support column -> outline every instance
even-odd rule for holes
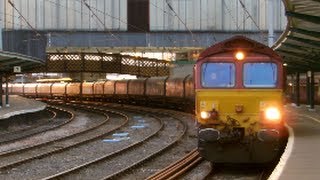
[[[311,71],[307,71],[306,76],[306,106],[309,107],[310,107],[310,97],[311,99],[310,94],[310,86],[311,88],[310,84],[311,80],[310,82],[311,75]]]
[[[80,102],[82,102],[83,98],[83,86],[84,76],[83,72],[85,71],[85,56],[82,52],[80,56],[81,58],[81,65],[80,80]]]
[[[315,72],[311,71],[310,84],[310,94],[309,92],[310,96],[310,101],[309,99],[310,105],[310,110],[314,110],[314,106],[315,102],[314,104],[315,101],[314,96],[315,92],[314,91],[315,89],[314,84],[315,86],[314,81],[314,73]]]
[[[287,88],[288,85],[286,71],[287,73],[287,66],[285,65],[283,65],[283,74],[282,72],[283,80],[283,86],[282,84],[283,88],[283,92],[287,95],[288,95],[288,91],[287,93],[288,87]]]
[[[295,102],[296,106],[298,106],[299,108],[300,104],[300,74],[298,71],[296,74],[296,81],[295,85],[296,83],[295,89],[296,87],[295,93],[296,91]]]
[[[0,15],[0,51],[4,50],[3,49],[3,43],[2,30],[4,26],[5,12],[4,14],[5,10],[4,12],[5,1],[0,1],[0,12],[2,12]]]
[[[1,44],[3,44],[2,31],[2,19],[0,19],[0,51],[4,50],[3,49],[3,45]],[[0,15],[1,16],[1,13]],[[1,18],[2,17],[0,17],[0,18]]]
[[[2,86],[3,81],[2,80],[3,75],[4,74],[0,73],[0,108],[2,108],[3,107],[2,96],[3,95]]]
[[[5,97],[6,101],[6,107],[10,107],[9,100],[9,90],[8,85],[9,79],[9,75],[4,76],[6,77],[6,92],[5,90],[6,95],[5,93],[6,99]]]
[[[83,72],[81,70],[80,75],[80,94],[79,92],[80,96],[79,99],[80,97],[80,102],[82,102],[83,98],[83,80],[84,82],[83,78],[84,80],[83,76]]]

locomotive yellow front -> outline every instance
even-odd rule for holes
[[[199,129],[198,134],[198,145],[200,154],[207,159],[213,162],[220,163],[265,163],[270,162],[278,156],[286,133],[284,128],[282,88],[283,72],[281,58],[274,53],[271,49],[261,44],[241,36],[237,36],[209,48],[202,53],[195,66],[195,107],[196,117]]]

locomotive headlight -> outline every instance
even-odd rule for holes
[[[244,59],[245,57],[244,53],[240,51],[238,51],[237,53],[236,51],[235,58],[240,61]]]
[[[207,119],[210,118],[211,114],[210,112],[203,111],[200,113],[200,117],[203,119]]]
[[[266,109],[265,112],[265,118],[268,120],[273,121],[277,121],[281,119],[281,114],[279,109],[274,107],[270,107]]]

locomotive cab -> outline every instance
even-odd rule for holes
[[[283,132],[284,121],[283,118],[282,89],[283,71],[281,58],[269,48],[259,43],[241,36],[240,35],[210,47],[202,53],[196,63],[194,71],[195,81],[195,87],[196,117],[199,129],[198,134],[198,144],[200,154],[208,160],[218,163],[264,163],[272,161],[279,153],[279,147]]]

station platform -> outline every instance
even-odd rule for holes
[[[316,180],[320,179],[320,153],[319,155],[320,147],[320,107],[316,106],[314,110],[309,110],[305,105],[299,106],[301,107],[289,106],[286,107],[288,118],[289,139],[288,140],[287,146],[277,166],[269,178],[271,180],[299,180],[303,179],[308,180]]]
[[[6,107],[5,103],[1,109],[0,107],[0,120],[8,118],[12,116],[28,113],[40,111],[46,108],[46,104],[45,103],[30,99],[15,95],[10,95],[9,98],[9,107]],[[5,96],[3,96],[3,102],[5,102]]]

